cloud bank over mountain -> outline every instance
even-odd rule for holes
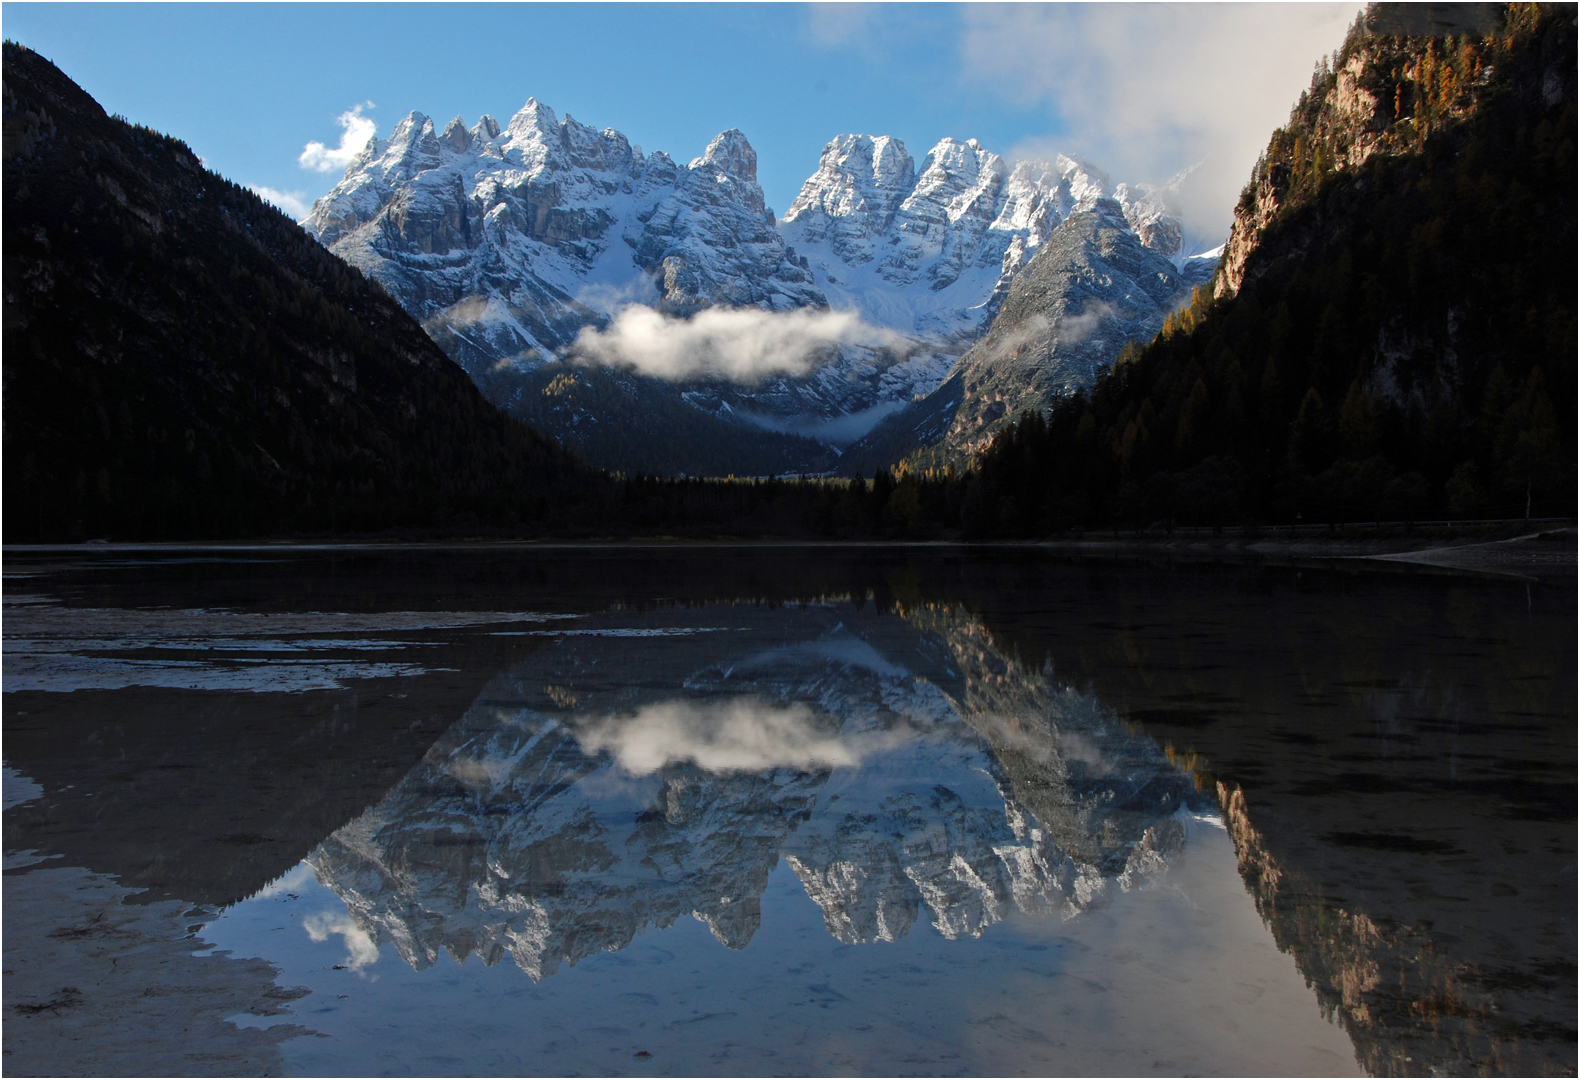
[[[1282,125],[1319,58],[1338,48],[1360,5],[1346,4],[1030,5],[964,5],[961,50],[967,80],[987,85],[1017,104],[1046,104],[1060,130],[1046,138],[1027,138],[1011,155],[1018,158],[1047,157],[1052,148],[1088,155],[1121,174],[1160,182],[1194,166],[1176,196],[1189,233],[1208,238],[1227,235],[1234,203],[1272,129]]]
[[[576,735],[584,753],[595,754],[608,750],[625,771],[636,776],[650,775],[676,763],[690,763],[709,773],[753,772],[781,767],[808,770],[857,767],[868,754],[894,747],[905,740],[905,732],[868,732],[846,733],[820,723],[806,704],[782,705],[748,698],[715,702],[701,702],[679,699],[646,705],[631,716],[607,717],[588,725]]]
[[[707,308],[686,319],[676,318],[639,304],[622,308],[608,328],[583,327],[572,349],[577,362],[621,367],[672,381],[713,375],[744,384],[754,383],[773,375],[803,375],[821,361],[833,358],[831,350],[842,344],[881,346],[896,337],[892,332],[867,325],[854,311],[831,311],[810,308],[778,312],[747,308]]]

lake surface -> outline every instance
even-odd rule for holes
[[[1576,596],[1573,578],[1533,581],[1344,563],[1228,566],[1154,560],[1066,561],[1029,549],[755,547],[9,552],[5,568],[4,1067],[7,1073],[398,1075],[1575,1074],[1576,1069]]]

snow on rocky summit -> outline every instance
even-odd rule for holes
[[[753,418],[782,430],[844,430],[846,442],[862,432],[841,418],[880,416],[940,384],[957,358],[983,334],[1017,271],[1070,215],[1104,197],[1116,198],[1144,244],[1168,259],[1180,257],[1180,225],[1166,211],[1161,192],[1113,184],[1103,172],[1068,157],[1010,165],[972,140],[943,139],[917,164],[899,139],[843,134],[825,146],[819,165],[779,223],[756,179],[756,155],[745,135],[733,129],[716,136],[701,156],[682,166],[660,151],[648,155],[617,131],[594,129],[530,99],[505,127],[486,114],[469,130],[458,117],[442,128],[414,111],[385,139],[374,139],[302,224],[327,247],[380,282],[474,378],[489,372],[497,396],[500,372],[527,371],[566,353],[584,326],[605,326],[622,306],[637,302],[683,318],[707,306],[854,309],[868,324],[894,332],[887,348],[844,345],[808,375],[772,379],[753,389],[700,382],[686,393],[692,405],[722,415]]]

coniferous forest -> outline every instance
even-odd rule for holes
[[[1355,29],[1334,63],[1319,70],[1286,127],[1275,133],[1242,202],[1242,211],[1270,187],[1281,205],[1246,265],[1239,292],[1215,298],[1204,290],[1151,343],[1129,349],[1091,392],[1056,403],[1049,416],[1026,415],[983,456],[967,507],[968,528],[982,535],[1032,535],[1088,524],[1176,522],[1201,525],[1571,514],[1575,505],[1576,295],[1575,35],[1570,10],[1512,9],[1504,33],[1488,40],[1367,39]],[[1392,144],[1357,168],[1336,170],[1349,133],[1323,124],[1341,70],[1366,49],[1364,71],[1387,76],[1369,88],[1395,115],[1381,136]]]

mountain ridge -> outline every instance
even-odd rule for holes
[[[887,414],[936,389],[959,356],[984,333],[1015,275],[1063,220],[1102,197],[1116,198],[1128,225],[1169,258],[1178,255],[1182,226],[1168,211],[1168,190],[1115,185],[1103,172],[1070,158],[1010,165],[972,140],[942,139],[918,167],[901,141],[886,136],[842,135],[832,141],[781,222],[766,205],[755,171],[755,152],[743,134],[731,128],[686,166],[660,152],[647,155],[617,131],[592,129],[531,99],[504,128],[487,115],[469,130],[458,117],[442,129],[421,113],[408,114],[387,139],[373,139],[303,223],[325,244],[384,284],[496,402],[558,436],[599,464],[627,471],[673,471],[690,450],[678,446],[659,461],[586,436],[600,426],[646,430],[651,447],[666,422],[644,414],[645,403],[673,418],[674,390],[637,371],[586,378],[623,386],[625,397],[602,394],[603,413],[545,400],[584,328],[605,328],[624,304],[640,303],[681,318],[710,306],[853,310],[888,337],[886,345],[846,344],[825,351],[807,374],[774,376],[753,387],[700,377],[679,382],[679,400],[718,420],[709,439],[740,459],[779,465],[729,472],[825,471],[838,466],[839,448]],[[809,435],[825,446],[820,454],[795,438]]]

